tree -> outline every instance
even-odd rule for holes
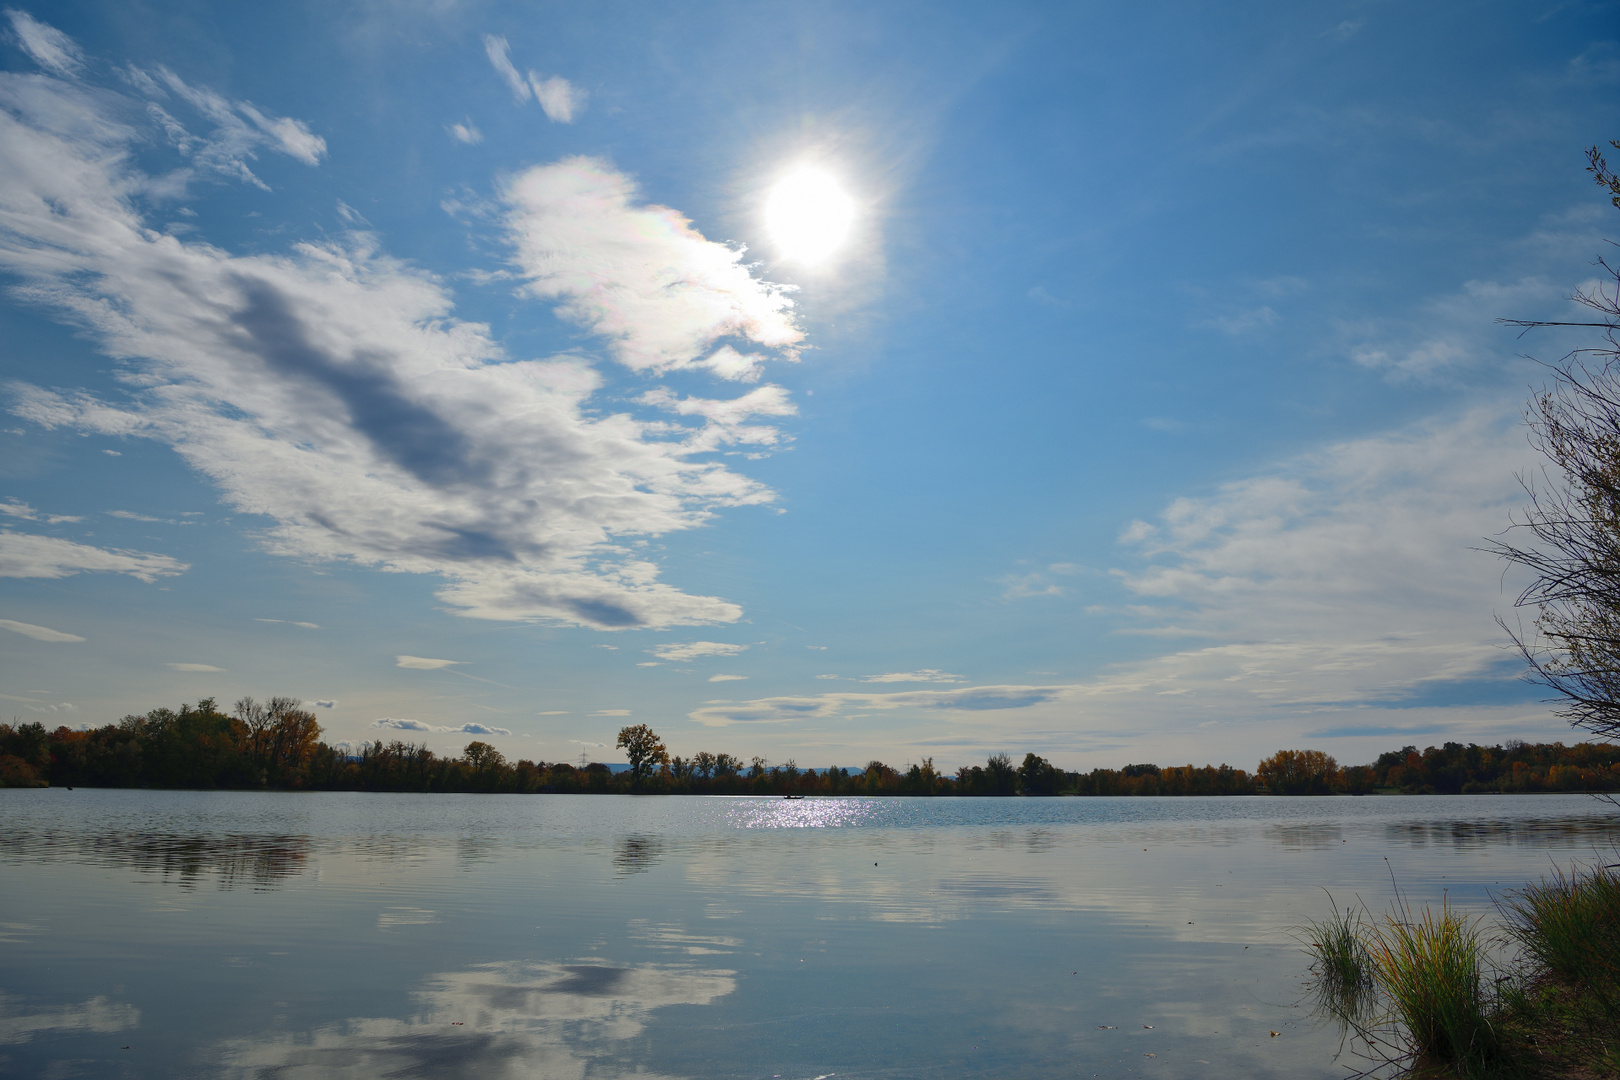
[[[1018,771],[1018,788],[1024,795],[1056,795],[1062,779],[1062,772],[1045,759],[1033,753],[1028,753]]]
[[[1339,780],[1339,769],[1335,759],[1321,751],[1311,750],[1298,751],[1283,750],[1260,762],[1257,773],[1269,792],[1283,795],[1324,794],[1331,792]]]
[[[646,724],[639,724],[622,728],[618,735],[616,746],[625,749],[631,766],[632,788],[639,788],[641,780],[651,772],[654,766],[668,763],[669,758],[666,747]]]
[[[1511,522],[1509,530],[1516,542],[1494,541],[1491,546],[1503,559],[1529,570],[1534,577],[1515,600],[1514,607],[1533,609],[1532,631],[1498,620],[1530,665],[1530,679],[1554,691],[1570,724],[1606,740],[1620,736],[1620,337],[1620,269],[1599,258],[1606,280],[1589,290],[1577,290],[1569,299],[1603,316],[1600,322],[1499,321],[1528,330],[1552,325],[1603,329],[1603,344],[1577,348],[1549,367],[1552,384],[1535,397],[1526,413],[1532,446],[1546,459],[1539,478],[1519,476],[1530,502]],[[1620,209],[1620,181],[1596,146],[1588,149],[1589,170]]]
[[[989,757],[984,768],[985,781],[991,795],[1002,796],[1014,794],[1016,788],[1017,772],[1007,753],[997,753]]]
[[[503,754],[493,746],[484,742],[476,740],[468,743],[463,752],[463,758],[472,771],[472,779],[479,788],[494,789],[507,763]]]

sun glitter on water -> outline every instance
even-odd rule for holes
[[[815,167],[803,166],[791,172],[779,181],[771,191],[765,207],[766,224],[773,241],[786,259],[811,265],[823,262],[838,250],[847,239],[855,218],[855,203],[829,174]]]

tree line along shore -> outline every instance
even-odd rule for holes
[[[929,758],[897,768],[875,760],[862,767],[814,769],[708,752],[675,757],[645,724],[625,727],[617,740],[631,762],[628,771],[599,764],[511,760],[485,741],[472,741],[455,757],[402,740],[335,747],[324,742],[317,718],[291,698],[273,698],[262,704],[246,697],[227,715],[212,698],[174,710],[162,707],[99,728],[47,730],[42,724],[0,724],[0,787],[139,787],[189,789],[365,790],[437,792],[991,796],[1152,796],[1294,794],[1443,794],[1620,791],[1620,746],[1611,743],[1466,745],[1453,742],[1420,751],[1412,745],[1384,753],[1372,764],[1343,767],[1317,750],[1280,750],[1250,771],[1229,766],[1131,764],[1121,768],[1069,772],[1030,752],[1019,763],[1005,753],[945,774]]]

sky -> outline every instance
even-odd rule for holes
[[[452,753],[476,737],[515,759],[615,761],[619,727],[648,723],[677,755],[709,750],[807,766],[979,762],[992,752],[1039,753],[1066,768],[1255,761],[1283,747],[1323,749],[1349,764],[1410,743],[1577,739],[1532,684],[1501,628],[1522,585],[1491,552],[1538,466],[1522,419],[1526,402],[1578,330],[1518,336],[1495,319],[1568,319],[1619,219],[1584,168],[1584,148],[1620,136],[1620,26],[1614,2],[1134,4],[164,3],[59,1],[4,9],[0,39],[0,716],[78,728],[195,700],[291,695],[315,710],[330,742],[412,739]]]

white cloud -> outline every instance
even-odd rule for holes
[[[474,145],[480,143],[483,138],[481,131],[469,121],[465,123],[455,123],[449,126],[447,130],[456,140],[465,144]]]
[[[770,697],[741,702],[711,701],[688,713],[689,718],[707,726],[725,726],[735,723],[785,723],[809,720],[833,720],[868,711],[917,710],[928,712],[978,713],[1020,710],[1059,700],[1072,692],[1074,687],[1005,685],[955,688],[950,690],[890,692],[836,692],[814,695]]]
[[[215,673],[222,672],[226,669],[215,666],[201,663],[177,662],[171,662],[164,665],[177,672],[194,673]]]
[[[1274,324],[1280,320],[1281,316],[1269,306],[1260,307],[1217,316],[1209,320],[1204,324],[1236,336],[1248,333]]]
[[[396,667],[415,670],[436,670],[454,666],[465,662],[451,660],[427,658],[405,655],[396,655]]]
[[[317,699],[313,704],[318,708],[329,709],[334,708],[340,703],[335,699]]]
[[[461,615],[502,620],[548,620],[607,629],[734,622],[741,609],[720,598],[688,595],[659,580],[655,564],[629,554],[619,540],[699,527],[720,508],[769,502],[774,493],[718,463],[690,458],[741,433],[716,402],[693,414],[715,429],[712,439],[667,440],[667,427],[594,407],[601,377],[579,357],[512,361],[480,324],[459,322],[439,282],[377,252],[363,234],[346,246],[303,244],[286,255],[241,256],[149,230],[136,206],[161,183],[183,193],[185,177],[157,179],[136,169],[131,148],[151,141],[126,103],[52,79],[0,74],[0,268],[21,279],[20,293],[86,327],[129,374],[129,397],[117,406],[83,393],[11,384],[14,413],[43,425],[163,441],[219,486],[230,506],[273,520],[263,535],[271,553],[442,577],[439,598]],[[563,300],[562,312],[609,338],[621,360],[640,371],[703,366],[723,336],[786,349],[800,340],[781,289],[753,279],[736,250],[706,240],[670,209],[635,205],[630,181],[597,162],[576,160],[523,173],[510,185],[508,223],[536,295]],[[223,122],[234,106],[165,72],[162,84]],[[264,117],[285,152],[313,156],[315,145]],[[169,131],[194,167],[211,150]],[[737,408],[783,412],[782,399],[766,395]],[[239,147],[219,149],[215,171],[229,172]]]
[[[593,712],[589,714],[593,716],[612,717],[625,717],[631,715],[631,710],[623,709],[607,709]],[[606,745],[604,744],[595,744],[598,745]]]
[[[749,646],[733,644],[704,641],[681,643],[668,643],[655,646],[649,652],[663,660],[680,662],[713,656],[727,657],[736,655],[746,650]]]
[[[512,736],[512,730],[475,723],[465,723],[459,726],[430,724],[417,720],[386,717],[372,721],[371,727],[403,731],[445,734],[470,734]]]
[[[19,43],[25,52],[42,67],[57,75],[71,77],[83,68],[83,54],[76,42],[59,30],[36,20],[26,12],[8,8],[6,13]]]
[[[0,514],[33,521],[41,521],[47,524],[74,523],[84,520],[81,516],[41,514],[29,505],[13,499],[0,503]]]
[[[568,711],[560,710],[549,710],[536,713],[537,716],[545,716],[568,715]]]
[[[252,170],[248,162],[256,160],[258,149],[268,148],[314,167],[326,153],[325,140],[313,133],[303,121],[268,114],[246,101],[232,102],[210,89],[191,86],[169,69],[160,67],[154,77],[131,67],[125,77],[149,98],[145,107],[147,115],[194,170],[238,179],[267,191],[271,189]],[[212,129],[205,135],[197,135],[159,103],[159,99],[181,101]],[[175,196],[182,193],[188,174],[183,169],[161,181],[161,194]],[[115,128],[97,133],[104,141],[109,135],[116,139]],[[111,121],[111,117],[97,116],[96,120]],[[87,99],[80,107],[92,107]]]
[[[486,54],[492,66],[513,92],[514,98],[520,102],[528,100],[532,92],[529,84],[513,65],[510,58],[509,46],[506,37],[486,34],[483,38]]]
[[[290,625],[305,629],[319,629],[320,625],[313,622],[286,620],[270,618],[254,618],[253,621],[270,624],[277,624]]]
[[[190,565],[164,555],[116,549],[103,549],[59,538],[20,533],[0,528],[0,577],[57,579],[83,572],[108,572],[126,574],[147,583],[183,573]]]
[[[738,681],[747,680],[747,676],[728,674],[717,674],[709,677],[708,682],[715,682]]]
[[[543,78],[530,71],[529,79],[535,97],[550,120],[561,123],[571,123],[578,112],[583,110],[587,96],[586,92],[570,83],[567,79],[557,76]]]
[[[1003,586],[1002,598],[1011,600],[1042,596],[1060,597],[1065,595],[1065,588],[1054,580],[1055,577],[1067,577],[1078,573],[1080,568],[1070,563],[1053,563],[1043,569],[1023,574],[1006,575],[996,580]]]
[[[1382,372],[1391,380],[1437,381],[1456,376],[1460,370],[1490,359],[1501,359],[1514,353],[1513,342],[1493,322],[1498,317],[1563,317],[1565,290],[1538,276],[1529,276],[1510,283],[1482,280],[1468,281],[1460,291],[1422,303],[1411,318],[1340,327],[1346,353],[1356,364]]]
[[[867,683],[932,682],[943,682],[948,683],[965,681],[965,677],[935,669],[923,669],[911,672],[901,672],[880,674],[863,677],[860,681]]]
[[[786,288],[756,279],[742,260],[744,251],[704,239],[680,213],[666,207],[638,203],[634,184],[600,160],[580,157],[528,170],[509,183],[503,195],[511,210],[508,220],[520,268],[533,295],[560,302],[558,312],[612,341],[617,360],[633,370],[654,372],[699,367],[736,379],[752,369],[752,363],[739,364],[730,345],[704,356],[722,338],[734,337],[793,355],[792,348],[804,337],[792,320]]]
[[[1398,699],[1424,684],[1485,677],[1506,657],[1492,616],[1495,605],[1506,606],[1500,562],[1478,548],[1507,525],[1509,511],[1523,501],[1514,475],[1530,463],[1513,413],[1504,407],[1419,424],[1405,430],[1332,445],[1206,496],[1173,500],[1156,524],[1134,522],[1121,539],[1145,556],[1145,566],[1114,572],[1125,586],[1147,602],[1136,618],[1145,624],[1118,632],[1215,638],[1219,643],[1171,654],[1128,668],[1097,683],[1117,695],[1178,689],[1291,707]]]
[[[665,388],[657,388],[642,395],[640,401],[680,415],[704,417],[708,422],[689,436],[684,444],[694,452],[711,450],[730,444],[776,445],[781,437],[779,431],[773,426],[744,424],[743,420],[756,415],[781,416],[796,415],[798,410],[781,387],[767,385],[757,388],[735,399],[680,398]]]
[[[9,630],[42,642],[65,643],[84,642],[85,638],[75,634],[59,631],[43,626],[7,619],[0,619],[0,629]]]

